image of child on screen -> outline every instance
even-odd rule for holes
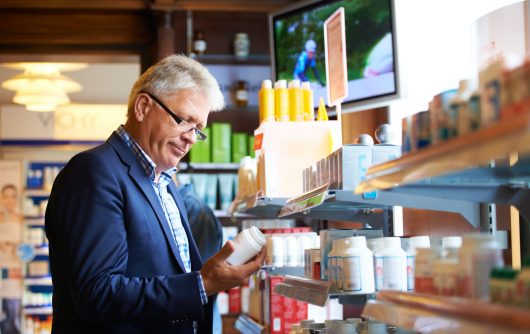
[[[384,37],[380,39],[370,52],[367,58],[366,65],[363,72],[364,76],[368,78],[377,76],[384,73],[393,72],[393,58],[392,37],[390,33],[387,33]]]
[[[325,85],[321,78],[319,73],[316,67],[316,59],[315,55],[316,51],[316,43],[313,39],[308,39],[305,44],[305,50],[300,53],[295,64],[294,73],[293,72],[294,79],[298,79],[302,82],[306,81],[310,81],[307,76],[306,73],[309,68],[311,68],[316,79],[321,86]]]

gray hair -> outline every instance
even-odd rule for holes
[[[171,55],[159,61],[144,72],[132,87],[128,102],[128,116],[134,112],[134,103],[138,94],[143,91],[153,94],[158,97],[165,96],[175,93],[175,91],[186,89],[198,89],[206,95],[211,111],[217,111],[223,109],[225,104],[223,96],[218,83],[205,66],[198,62],[190,58],[183,55]]]

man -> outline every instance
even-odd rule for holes
[[[206,139],[201,131],[206,125],[209,112],[223,109],[224,102],[218,84],[204,66],[184,56],[169,56],[148,69],[133,86],[129,99],[127,121],[112,134],[105,144],[77,155],[68,163],[55,180],[46,213],[45,224],[49,241],[50,261],[54,289],[52,333],[211,333],[212,300],[208,296],[241,284],[254,272],[259,269],[264,257],[264,250],[255,258],[242,266],[231,266],[224,261],[233,251],[233,244],[229,242],[203,265],[190,231],[185,205],[171,178],[178,163],[196,141]]]
[[[314,40],[310,39],[306,41],[305,47],[305,51],[302,51],[298,57],[295,66],[293,74],[294,79],[300,80],[301,82],[310,81],[306,75],[306,71],[311,68],[314,74],[315,78],[321,86],[325,85],[321,78],[319,73],[316,67],[316,59],[315,55],[316,51],[316,44]]]

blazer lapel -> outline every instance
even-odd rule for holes
[[[108,141],[116,150],[121,159],[129,166],[128,174],[146,198],[149,204],[155,213],[159,224],[164,233],[167,242],[182,271],[185,272],[185,267],[179,253],[176,243],[165,215],[151,183],[144,170],[130,149],[117,134],[113,134]]]

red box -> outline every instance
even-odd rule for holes
[[[269,276],[270,288],[270,317],[269,321],[271,334],[283,334],[284,328],[284,297],[274,292],[275,286],[284,281],[282,276]]]
[[[306,302],[298,301],[296,301],[297,305],[296,320],[296,322],[298,322],[302,320],[307,319],[308,313],[308,306]]]
[[[229,313],[241,313],[241,295],[239,286],[234,288],[231,288],[228,293],[229,295]]]

